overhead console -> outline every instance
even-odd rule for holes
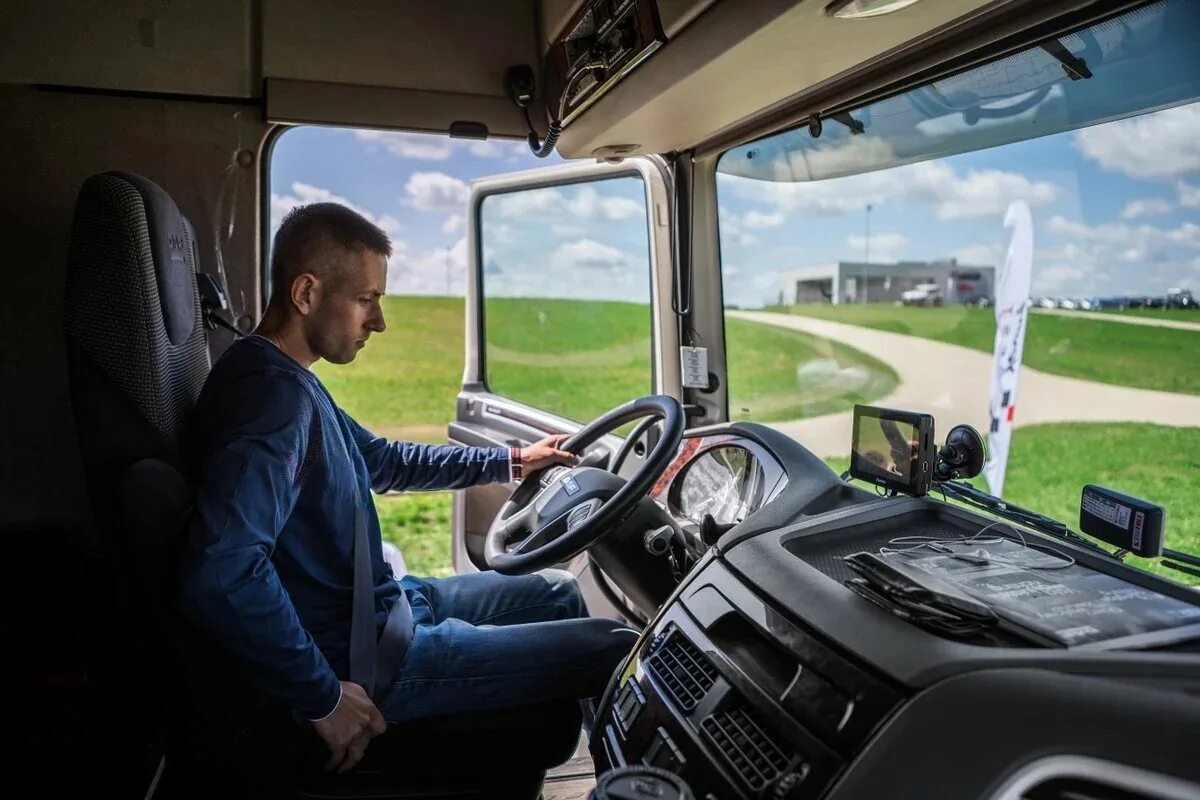
[[[552,100],[551,107],[563,111],[557,118],[566,125],[660,47],[665,41],[655,0],[590,0],[580,8],[548,50],[544,62],[546,97]]]

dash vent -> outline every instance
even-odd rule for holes
[[[678,708],[684,711],[690,711],[694,709],[713,685],[717,674],[716,669],[703,653],[676,628],[672,627],[663,641],[646,660],[646,665],[661,681],[674,700]]]
[[[767,733],[764,727],[751,710],[739,704],[722,709],[706,717],[701,724],[702,731],[720,751],[753,791],[758,791],[766,787],[789,767],[793,759]]]

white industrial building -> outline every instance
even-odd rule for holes
[[[892,263],[873,263],[846,261],[798,268],[782,273],[781,295],[784,304],[875,302],[899,301],[903,292],[923,284],[935,284],[941,292],[941,302],[948,304],[972,303],[993,297],[995,267],[960,265],[956,259],[929,262],[907,261]]]

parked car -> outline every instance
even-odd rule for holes
[[[901,293],[901,301],[903,305],[940,306],[943,302],[943,295],[938,285],[934,283],[923,283]]]

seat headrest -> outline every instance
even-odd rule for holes
[[[167,192],[143,176],[124,172],[108,172],[89,177],[78,192],[68,258],[64,320],[71,347],[103,376],[124,400],[108,392],[98,408],[118,402],[129,403],[166,443],[174,443],[207,375],[209,360],[196,279],[199,255],[194,229]],[[73,395],[102,391],[80,380],[78,370],[72,376]],[[84,407],[83,398],[75,397],[76,406]]]
[[[197,264],[194,229],[178,208],[172,197],[156,184],[140,175],[123,172],[110,172],[105,175],[127,184],[137,192],[142,202],[150,249],[153,258],[159,297],[164,323],[170,342],[175,345],[181,344],[192,331],[196,323],[194,299]]]

